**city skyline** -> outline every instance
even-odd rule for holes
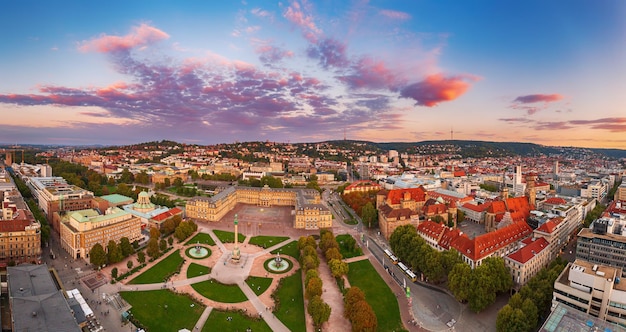
[[[611,0],[598,3],[587,1],[541,1],[487,2],[430,1],[411,3],[400,1],[357,1],[342,3],[323,1],[247,1],[223,3],[185,2],[89,3],[74,1],[62,8],[49,2],[8,3],[0,16],[0,32],[6,48],[0,55],[0,142],[60,144],[127,144],[165,139],[188,143],[207,144],[249,141],[312,142],[346,138],[371,141],[414,141],[451,139],[470,140],[533,142],[538,144],[626,149],[626,79],[626,2]]]

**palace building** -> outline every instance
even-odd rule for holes
[[[198,197],[187,202],[186,209],[186,216],[204,221],[219,221],[238,203],[248,204],[265,207],[280,206],[293,206],[295,210],[295,217],[293,221],[293,227],[303,229],[316,229],[332,227],[332,213],[321,202],[321,198],[319,192],[313,189],[269,188],[266,184],[264,188],[250,187],[230,187],[210,198]]]

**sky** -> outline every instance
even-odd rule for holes
[[[300,0],[296,1],[147,1],[63,1],[62,7],[55,1],[2,1],[0,28],[0,144],[129,144],[167,139],[192,144],[232,143],[238,141],[312,142],[345,138],[381,142],[404,142],[448,139],[527,142],[553,146],[626,148],[626,1],[619,0],[403,1]]]

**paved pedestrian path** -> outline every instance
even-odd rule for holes
[[[201,331],[203,328],[209,316],[213,309],[213,307],[207,306],[201,315],[199,319],[194,327],[194,331]]]

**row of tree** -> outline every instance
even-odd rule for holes
[[[432,248],[422,237],[418,235],[415,227],[411,225],[405,225],[396,228],[390,237],[389,244],[392,250],[399,259],[404,262],[415,271],[423,274],[426,279],[431,282],[437,284],[445,281],[454,266],[459,263],[463,262],[457,250],[446,250],[441,252]]]
[[[320,238],[319,247],[324,255],[330,269],[332,275],[337,279],[343,280],[343,276],[347,275],[349,269],[348,264],[343,261],[343,257],[339,249],[339,244],[336,239],[334,235],[331,230],[325,229],[320,229]]]
[[[11,171],[10,174],[14,181],[22,197],[26,202],[34,218],[40,223],[41,228],[41,237],[42,243],[47,242],[50,236],[51,230],[46,217],[41,210],[33,198],[32,193],[29,187],[17,176]]]
[[[602,204],[597,204],[592,211],[589,212],[586,216],[584,220],[584,227],[589,227],[593,221],[601,217],[602,213],[605,211],[607,206]]]
[[[550,309],[554,288],[554,283],[567,264],[560,256],[548,266],[544,268],[516,293],[510,299],[508,303],[498,313],[496,323],[497,332],[526,332],[535,331],[541,316],[545,317]]]
[[[301,265],[305,274],[305,296],[308,301],[307,310],[311,316],[316,329],[320,328],[322,324],[328,320],[330,316],[331,310],[330,306],[321,299],[321,295],[323,291],[323,284],[318,272],[320,262],[317,253],[317,243],[312,236],[305,237],[303,236],[299,238],[298,245],[300,252]]]
[[[90,263],[97,267],[101,267],[107,264],[113,264],[121,261],[131,255],[135,252],[134,248],[127,237],[122,237],[119,244],[112,240],[108,242],[106,252],[101,243],[97,243],[90,249],[89,254]]]
[[[360,288],[353,286],[347,290],[344,296],[344,315],[351,323],[353,332],[373,332],[377,330],[377,318],[373,310],[367,301],[364,293]]]

